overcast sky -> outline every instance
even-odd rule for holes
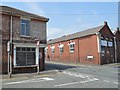
[[[13,7],[19,9],[29,12],[44,16],[50,19],[48,23],[47,24],[47,36],[48,40],[51,39],[59,37],[65,35],[81,31],[98,26],[103,25],[105,20],[106,21],[107,21],[111,29],[114,30],[117,28],[118,24],[118,3],[116,2],[74,2],[76,3],[70,2],[30,2],[32,3],[24,2],[2,2],[2,5],[5,5]]]

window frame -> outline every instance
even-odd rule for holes
[[[109,47],[113,47],[113,41],[108,41],[108,45]],[[111,46],[111,44],[112,44],[112,45]]]
[[[59,52],[61,55],[64,51],[63,48],[64,46],[65,45],[60,43],[58,46],[59,48]]]
[[[51,54],[54,54],[55,52],[55,46],[51,46],[50,49],[51,47]]]
[[[51,48],[51,53],[54,54],[55,52],[55,48]]]
[[[36,54],[37,56],[36,47],[34,46],[28,46],[20,45],[22,46],[16,45],[14,45],[14,68],[17,67],[24,67],[28,66],[26,67],[32,66],[36,66],[37,65],[37,61]],[[17,53],[18,52],[25,52],[26,54],[27,56],[27,53],[32,52],[30,53],[34,53],[35,57],[34,62],[36,63],[29,65],[28,61],[29,62],[28,58],[30,58],[26,56],[25,64],[27,65],[19,65],[17,62],[17,58],[16,60],[17,56],[16,57]],[[27,48],[31,49],[29,50],[31,51],[27,51]],[[23,49],[21,48],[25,48],[25,51]],[[18,49],[19,49],[19,50],[18,51]],[[32,50],[33,49],[35,50]]]
[[[30,24],[30,19],[25,18],[21,18],[20,23],[20,36],[29,37],[30,37]],[[23,20],[28,21],[29,23],[28,25],[24,22],[21,21]],[[22,30],[22,25],[25,25],[25,30]],[[28,27],[28,30],[27,29]],[[22,33],[23,32],[25,33]],[[28,35],[27,33],[28,32]]]
[[[63,47],[59,47],[59,53],[62,54],[63,52]]]
[[[107,43],[108,41],[104,39],[101,39],[101,46],[107,47],[109,45]],[[103,44],[103,42],[104,42],[104,43]]]
[[[72,42],[68,44],[69,46],[69,51],[70,53],[74,53],[75,51],[75,42]],[[71,46],[72,44],[72,48]]]

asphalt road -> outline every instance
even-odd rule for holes
[[[2,87],[5,88],[118,88],[119,83],[118,78],[118,71],[118,65],[104,65],[100,66],[84,65],[70,65],[62,64],[52,63],[48,62],[47,64],[46,62],[46,68],[57,69],[61,71],[56,74],[52,74],[47,76],[38,77],[40,76],[34,77],[30,77],[32,78],[27,77],[21,78],[11,79],[3,80],[2,83]]]

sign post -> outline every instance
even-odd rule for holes
[[[12,43],[9,41],[8,40],[7,46],[8,58],[8,72],[10,78],[12,74]]]
[[[10,72],[10,67],[9,69],[10,66],[10,62],[9,64],[10,60],[10,41],[8,41],[7,46],[8,58],[8,75]]]

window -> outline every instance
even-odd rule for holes
[[[59,52],[60,54],[64,52],[63,51],[64,44],[59,43],[61,44],[58,45],[59,49]]]
[[[69,45],[70,53],[73,53],[74,51],[74,45],[76,44],[71,44]]]
[[[36,50],[35,48],[27,47],[17,47],[16,50],[16,65],[19,66],[24,66],[35,65],[36,63],[36,55],[35,57],[36,53],[35,49]]]
[[[21,30],[20,35],[29,36],[30,34],[30,21],[29,20],[21,19]]]
[[[101,40],[101,46],[107,46],[107,41],[105,40]]]
[[[55,52],[55,46],[52,45],[50,48],[51,48],[51,53],[54,54]]]
[[[60,53],[63,53],[63,47],[59,47]]]
[[[108,41],[108,46],[111,47],[113,46],[113,42],[112,41]]]
[[[55,48],[52,48],[51,50],[53,55],[55,52]]]

